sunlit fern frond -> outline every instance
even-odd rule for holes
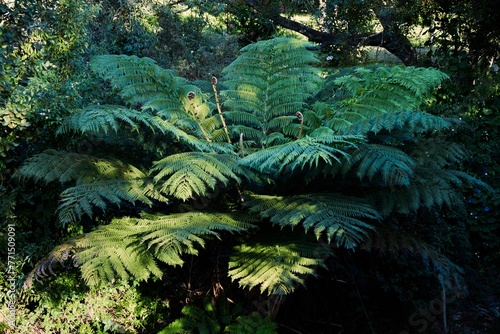
[[[141,112],[121,106],[111,105],[97,105],[90,106],[72,114],[66,118],[58,129],[56,134],[64,134],[69,132],[94,133],[104,132],[106,134],[111,130],[117,132],[125,123],[133,129],[137,131],[141,124],[149,128],[154,131],[162,130],[161,124],[158,123],[159,119],[148,113]]]
[[[283,126],[288,124],[293,118],[295,113],[303,109],[306,100],[318,85],[319,81],[318,71],[310,65],[318,61],[312,52],[306,49],[307,43],[297,40],[282,38],[277,38],[272,40],[258,42],[242,49],[242,54],[224,70],[224,85],[229,88],[220,93],[226,98],[224,104],[228,110],[226,116],[231,124],[245,125],[260,131],[256,133],[244,133],[248,139],[259,139],[266,136],[271,131],[281,132]]]
[[[121,97],[129,104],[143,104],[158,98],[165,97],[169,98],[176,97],[177,90],[186,83],[186,79],[175,76],[173,70],[164,69],[157,65],[155,61],[149,58],[139,58],[135,56],[117,55],[102,55],[92,58],[91,63],[91,68],[105,79],[110,80],[112,85],[118,90]],[[173,101],[178,101],[178,99],[173,99]]]
[[[335,136],[329,135],[313,137],[308,136],[294,141],[260,150],[253,153],[240,160],[240,164],[250,167],[265,173],[272,173],[293,172],[307,168],[315,168],[321,162],[331,165],[341,162],[340,157],[347,157],[349,149],[354,147],[363,139],[358,136]]]
[[[210,136],[203,127],[202,123],[204,119],[210,116],[211,108],[207,102],[207,98],[198,87],[190,83],[186,79],[175,76],[173,71],[161,68],[152,59],[121,55],[95,56],[91,61],[92,69],[107,79],[111,81],[112,86],[116,88],[126,103],[134,107],[139,106],[143,112],[156,115],[172,124],[176,124],[178,120],[187,120],[198,127],[191,133],[185,129],[189,134],[211,141]]]
[[[338,247],[353,248],[365,239],[368,233],[375,228],[373,223],[381,218],[377,211],[362,199],[334,193],[318,193],[289,196],[285,197],[265,195],[252,195],[247,205],[251,211],[258,214],[263,218],[267,218],[274,224],[281,227],[293,227],[300,225],[307,231],[312,230],[318,240],[325,234],[329,243],[333,241]]]
[[[64,225],[81,219],[84,214],[93,217],[93,210],[97,208],[105,210],[109,204],[119,205],[125,201],[130,203],[141,202],[150,206],[153,200],[167,201],[154,187],[146,174],[134,166],[115,159],[102,159],[87,155],[53,150],[48,150],[27,160],[17,171],[17,176],[48,182],[57,180],[62,183],[72,181],[76,184],[68,188],[61,193],[61,202],[58,207],[59,222]]]
[[[198,247],[203,247],[205,243],[203,237],[211,236],[215,237],[219,236],[218,232],[242,233],[256,227],[250,223],[255,220],[250,217],[242,215],[223,213],[196,212],[181,213],[168,215],[146,216],[137,223],[142,232],[142,241],[158,259],[170,265],[182,265],[183,261],[180,255],[185,254],[198,255]]]
[[[123,162],[117,159],[104,159],[95,157],[90,155],[54,150],[46,150],[45,152],[38,154],[27,160],[24,163],[16,172],[16,177],[30,178],[39,181],[51,182],[56,180],[61,183],[65,183],[69,181],[74,181],[78,184],[99,181],[117,179],[142,179],[147,176],[140,170],[134,166]]]
[[[154,166],[151,171],[154,176],[154,180],[159,185],[160,189],[164,194],[178,198],[182,200],[186,200],[195,196],[205,196],[215,189],[218,184],[226,186],[232,180],[237,182],[241,182],[240,175],[245,175],[243,167],[237,164],[237,156],[230,154],[216,154],[197,152],[188,152],[171,155],[159,161],[154,162]]]
[[[424,102],[424,98],[443,81],[448,78],[446,74],[436,69],[430,68],[395,66],[391,67],[383,66],[378,66],[371,68],[365,68],[361,67],[355,68],[351,74],[338,77],[332,82],[346,92],[344,93],[338,91],[338,95],[345,96],[338,106],[347,111],[353,111],[362,115],[374,115],[377,110],[382,113],[406,110],[415,110]]]
[[[251,289],[258,286],[262,294],[266,293],[270,295],[288,295],[301,285],[303,285],[305,276],[316,276],[315,267],[323,266],[323,262],[329,253],[328,248],[318,243],[309,241],[303,237],[292,237],[282,234],[260,240],[255,238],[250,242],[236,246],[230,258],[228,275],[242,287]]]
[[[90,285],[96,285],[101,282],[111,282],[117,279],[121,279],[126,280],[132,277],[139,281],[148,279],[152,275],[161,278],[163,273],[157,265],[153,256],[147,247],[138,236],[141,232],[136,219],[128,218],[116,219],[108,225],[102,226],[77,241],[78,252],[75,256],[75,262],[80,267],[83,279]]]
[[[38,263],[30,274],[28,284],[31,284],[33,278],[42,278],[47,275],[47,271],[51,273],[53,264],[57,262],[63,263],[72,259],[75,266],[79,266],[83,277],[89,285],[96,285],[101,282],[111,282],[117,279],[128,279],[132,277],[138,280],[145,280],[152,276],[161,278],[163,274],[155,262],[160,261],[172,266],[183,265],[182,254],[198,254],[198,248],[204,247],[204,238],[213,237],[219,237],[219,232],[242,233],[255,227],[251,224],[252,218],[237,214],[188,212],[170,215],[144,215],[140,218],[133,218],[127,217],[114,219],[110,224],[99,227],[95,230],[59,246],[45,258]]]

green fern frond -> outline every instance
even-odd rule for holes
[[[165,216],[159,215],[144,215],[140,218],[131,218],[127,217],[115,219],[108,225],[102,226],[87,234],[79,237],[57,248],[35,266],[34,270],[30,274],[28,283],[30,284],[33,278],[41,278],[47,275],[46,271],[53,273],[52,267],[54,263],[69,260],[72,256],[74,265],[80,267],[84,280],[90,285],[96,285],[103,281],[110,282],[116,279],[129,279],[131,276],[138,280],[145,280],[152,275],[161,279],[162,273],[156,263],[156,259],[173,266],[183,265],[182,254],[197,254],[197,247],[203,247],[204,243],[203,237],[219,237],[218,232],[241,233],[253,228],[252,219],[242,215],[219,213],[203,213],[191,212]]]
[[[109,105],[97,105],[85,108],[78,112],[74,113],[63,121],[55,134],[64,134],[70,131],[84,133],[98,133],[102,131],[106,134],[111,130],[118,132],[122,124],[127,124],[133,129],[137,131],[140,124],[144,125],[154,131],[162,128],[158,122],[158,118],[149,114],[126,108],[121,106]]]
[[[207,334],[217,334],[221,333],[221,326],[217,320],[214,307],[207,298],[204,301],[204,309],[195,305],[187,305],[183,307],[181,311],[182,317],[175,320],[162,330],[158,334],[188,334],[192,333]]]
[[[409,186],[415,164],[414,160],[400,149],[394,147],[382,145],[369,144],[361,147],[353,156],[351,161],[359,161],[357,168],[357,175],[360,179],[367,177],[371,180],[377,175],[381,175],[384,185],[395,186],[393,185]]]
[[[142,233],[136,219],[126,218],[116,219],[108,225],[100,227],[77,241],[77,245],[79,250],[75,257],[75,261],[80,267],[84,280],[90,285],[95,285],[103,281],[110,282],[119,278],[125,280],[129,279],[131,275],[138,280],[145,280],[152,275],[161,278],[163,273],[156,264],[152,254],[148,251],[147,246],[137,237]]]
[[[134,203],[139,202],[152,206],[152,198],[164,202],[168,201],[154,189],[153,184],[146,179],[119,179],[117,180],[106,180],[80,184],[66,189],[61,194],[61,201],[58,207],[58,222],[64,226],[72,222],[80,221],[83,215],[93,217],[93,212],[96,207],[105,212],[109,204],[120,206],[124,202]]]
[[[16,171],[15,176],[25,178],[30,178],[39,181],[51,182],[57,180],[61,183],[76,180],[83,182],[86,180],[92,180],[98,173],[96,163],[100,160],[91,156],[63,151],[52,150],[48,150],[43,153],[38,154],[26,160],[20,168]]]
[[[310,64],[318,61],[313,53],[305,48],[307,44],[301,41],[283,38],[278,38],[271,40],[258,42],[242,49],[242,54],[223,71],[226,89],[220,93],[226,98],[224,105],[229,109],[228,118],[232,123],[250,126],[261,132],[260,137],[249,137],[255,140],[264,137],[271,131],[282,132],[282,127],[290,122],[297,111],[303,110],[306,100],[318,85],[320,78],[317,71]],[[286,118],[275,119],[282,116]]]
[[[343,118],[346,113],[350,114],[350,120],[370,119],[382,114],[408,110],[416,110],[430,93],[434,89],[443,81],[448,78],[444,73],[432,68],[423,68],[396,66],[392,67],[383,66],[359,67],[341,72],[326,80],[321,95],[329,95],[328,101],[334,105],[338,118]]]
[[[224,333],[243,334],[272,334],[277,333],[276,331],[278,327],[276,323],[272,322],[269,317],[262,318],[258,313],[255,312],[247,316],[240,316],[236,318],[236,322],[226,326]]]
[[[197,255],[198,251],[196,247],[203,247],[205,243],[203,237],[210,236],[218,237],[217,231],[222,231],[234,233],[236,232],[240,233],[248,230],[254,228],[251,218],[240,215],[234,215],[223,213],[212,213],[189,212],[162,216],[144,216],[145,219],[139,220],[137,225],[142,231],[142,241],[158,259],[170,265],[182,265],[183,261],[181,257],[182,254],[188,254]]]
[[[188,83],[186,79],[175,76],[173,71],[164,69],[159,66],[151,59],[132,56],[118,55],[120,56],[107,55],[94,57],[91,62],[92,69],[102,75],[105,79],[109,79],[114,87],[118,89],[120,96],[130,105],[140,104],[143,111],[151,111],[161,118],[173,124],[182,119],[187,119],[197,124],[198,137],[210,141],[209,136],[201,126],[201,122],[211,114],[211,107],[206,103],[204,95],[198,87]],[[144,112],[148,115],[152,112]],[[104,108],[114,108],[112,107],[100,107]]]
[[[437,168],[449,166],[451,164],[459,163],[467,156],[467,152],[464,147],[456,143],[450,142],[444,142],[439,140],[419,138],[419,140],[415,143],[411,153],[412,157],[421,165],[429,165],[436,166]]]
[[[370,196],[372,202],[383,215],[387,215],[394,211],[406,214],[409,214],[423,207],[427,208],[447,206],[455,209],[463,207],[463,196],[459,189],[465,185],[472,185],[490,190],[491,188],[483,182],[461,171],[443,169],[435,166],[421,166],[417,165],[414,169],[414,174],[408,187],[395,187],[391,189],[386,189],[373,192]]]
[[[348,134],[356,134],[361,135],[370,132],[376,134],[383,130],[391,131],[395,129],[404,129],[413,133],[420,133],[432,131],[439,131],[448,128],[451,124],[443,118],[426,113],[410,111],[397,112],[380,114],[368,119],[363,119],[353,123],[349,126],[340,127],[335,123],[337,129],[342,131],[339,133]]]
[[[48,150],[30,158],[20,167],[16,173],[17,177],[31,178],[37,181],[51,182],[57,180],[61,183],[72,181],[79,183],[87,183],[95,181],[126,178],[127,179],[139,179],[147,177],[142,171],[131,165],[115,159],[101,159],[88,155],[63,151],[52,150]]]
[[[209,192],[214,190],[217,184],[227,185],[232,179],[239,183],[241,181],[238,175],[245,175],[243,168],[237,164],[236,155],[218,154],[214,154],[198,152],[187,152],[169,156],[159,161],[154,162],[154,166],[151,171],[156,174],[154,178],[155,182],[160,184],[160,190],[166,194],[184,200],[198,196],[206,196]]]
[[[294,227],[301,224],[306,232],[311,229],[318,240],[325,234],[329,242],[335,241],[338,247],[354,248],[367,237],[368,232],[375,228],[369,221],[375,221],[381,218],[377,211],[362,199],[333,193],[326,194],[311,194],[297,195],[285,197],[264,195],[252,195],[250,201],[246,204],[251,212],[258,213],[263,218],[268,218],[272,223],[281,227]]]
[[[16,176],[49,182],[57,180],[62,183],[75,180],[76,185],[68,188],[61,193],[61,202],[58,208],[59,222],[63,225],[80,220],[84,213],[92,218],[94,208],[106,209],[109,204],[119,205],[124,201],[131,203],[138,201],[148,205],[152,205],[152,200],[167,201],[153,186],[145,173],[133,166],[117,160],[107,160],[81,154],[52,150],[47,150],[46,152],[36,155],[25,162],[18,170]]]
[[[328,253],[320,244],[308,242],[304,239],[288,238],[282,235],[275,240],[271,239],[260,242],[256,240],[251,243],[247,243],[236,246],[230,258],[228,275],[242,287],[251,289],[260,285],[260,292],[275,295],[286,295],[291,293],[300,285],[304,285],[304,276],[311,275],[316,276],[314,267],[323,266],[323,261]],[[303,253],[316,254],[316,256],[307,256]]]
[[[129,104],[144,103],[148,102],[165,95],[169,96],[176,93],[177,89],[185,84],[187,80],[174,76],[174,71],[161,68],[155,61],[149,58],[139,58],[135,56],[117,55],[102,55],[92,58],[91,63],[91,68],[105,79],[110,80],[113,87],[117,88],[121,97]]]
[[[312,168],[317,167],[320,161],[330,165],[340,162],[340,157],[348,157],[348,149],[355,147],[357,143],[363,139],[358,136],[325,136],[311,137],[307,136],[298,140],[257,151],[247,156],[240,161],[241,164],[263,172],[271,173],[278,172],[293,172],[297,170],[302,170],[306,167]]]
[[[80,250],[76,256],[77,262],[81,265],[82,274],[86,281],[92,285],[103,279],[109,281],[118,278],[126,279],[131,275],[140,280],[144,280],[153,275],[160,278],[162,274],[155,263],[155,258],[170,265],[183,265],[182,254],[197,254],[196,246],[203,247],[204,243],[203,236],[218,236],[217,231],[242,232],[254,226],[239,217],[227,214],[191,213],[187,213],[164,216],[160,215],[155,216],[145,215],[141,218],[125,218],[115,219],[111,224],[101,227],[78,240],[77,246]]]

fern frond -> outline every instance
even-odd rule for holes
[[[395,186],[393,185],[409,186],[415,164],[414,160],[400,149],[394,147],[382,145],[369,144],[361,147],[350,161],[359,161],[357,168],[357,176],[361,179],[367,176],[371,181],[375,175],[381,175],[384,185]]]
[[[281,235],[276,241],[271,239],[260,242],[256,240],[251,243],[247,243],[236,246],[230,258],[228,275],[242,287],[251,289],[260,285],[260,292],[275,295],[286,295],[291,293],[300,285],[304,284],[304,275],[311,275],[316,276],[314,267],[323,266],[323,261],[328,253],[320,244],[308,242],[304,239],[290,238]],[[305,253],[309,254],[309,256],[303,254]]]
[[[448,166],[451,164],[459,163],[466,157],[468,152],[464,148],[464,147],[456,143],[450,142],[445,142],[433,139],[428,139],[420,138],[416,141],[411,153],[412,157],[421,165],[431,165],[439,168]]]
[[[387,215],[394,211],[406,214],[413,212],[422,207],[429,208],[447,206],[454,209],[460,208],[464,206],[463,196],[459,190],[461,186],[468,184],[490,190],[491,188],[483,182],[461,171],[443,169],[435,166],[421,166],[417,165],[414,169],[414,174],[408,187],[395,187],[392,189],[385,189],[374,192],[370,195],[370,199],[382,214]]]
[[[306,49],[306,43],[297,40],[282,38],[276,38],[272,40],[263,41],[250,45],[242,49],[242,54],[223,71],[226,89],[220,93],[227,99],[224,104],[229,110],[228,119],[253,128],[261,132],[264,137],[271,131],[282,132],[282,128],[290,123],[294,118],[295,113],[303,109],[305,101],[319,84],[318,71],[309,65],[317,61],[313,53]]]
[[[75,261],[80,267],[84,280],[90,285],[95,285],[103,281],[110,282],[119,278],[124,280],[128,279],[132,276],[139,281],[148,279],[152,275],[161,278],[163,273],[156,264],[152,254],[148,250],[145,244],[137,237],[141,232],[135,220],[130,218],[115,219],[111,224],[100,227],[83,238],[79,239],[77,244],[80,250],[75,256]]]
[[[137,168],[118,160],[106,160],[87,155],[53,150],[48,150],[27,160],[18,170],[16,176],[49,182],[57,180],[62,183],[75,180],[76,185],[68,188],[61,193],[61,202],[58,208],[59,222],[63,225],[80,220],[85,214],[92,218],[94,208],[106,209],[109,204],[119,205],[124,201],[131,203],[138,201],[148,205],[152,205],[152,198],[161,201],[167,201],[153,186],[146,174]]]
[[[53,150],[51,149],[27,159],[23,164],[16,172],[15,176],[25,178],[30,178],[39,181],[51,182],[57,180],[61,183],[76,180],[82,182],[93,179],[98,173],[96,166],[99,159],[87,155],[62,151]]]
[[[64,134],[70,131],[84,133],[98,133],[102,131],[106,134],[111,130],[118,132],[122,124],[127,124],[133,129],[137,131],[140,124],[144,125],[154,131],[162,128],[158,122],[158,118],[153,116],[149,113],[145,113],[119,106],[111,105],[98,105],[91,106],[72,114],[66,118],[58,129],[56,134]]]
[[[182,317],[175,320],[162,330],[158,334],[187,334],[191,333],[210,334],[217,334],[221,332],[221,326],[217,320],[214,307],[211,305],[210,300],[204,300],[204,309],[195,305],[187,305],[183,307],[181,311]]]
[[[365,119],[369,122],[372,118],[379,117],[387,113],[399,112],[407,110],[417,110],[431,91],[448,78],[444,73],[432,68],[423,68],[398,66],[390,67],[377,65],[372,67],[359,67],[343,71],[326,80],[322,91],[319,96],[327,96],[326,100],[333,104],[336,115],[331,118],[345,118],[354,123]]]
[[[154,178],[155,182],[160,184],[160,190],[166,194],[184,200],[197,196],[206,196],[210,191],[214,190],[218,183],[226,185],[232,180],[239,182],[241,181],[238,175],[245,175],[244,170],[237,163],[235,155],[219,154],[213,154],[197,152],[187,152],[169,156],[159,161],[154,162],[154,166],[151,171],[156,174]],[[169,179],[163,180],[165,178]]]
[[[353,248],[366,238],[368,232],[375,228],[369,221],[375,221],[381,218],[377,211],[362,199],[333,193],[326,194],[309,194],[289,196],[285,197],[264,195],[252,195],[250,201],[246,204],[251,212],[258,213],[263,218],[268,218],[272,223],[281,227],[294,227],[301,224],[306,232],[312,229],[318,241],[325,233],[329,243],[333,241],[340,247]]]
[[[43,284],[42,279],[46,277],[50,274],[55,276],[54,265],[58,263],[63,267],[67,267],[74,254],[76,250],[76,240],[70,240],[63,244],[55,247],[49,254],[37,262],[34,267],[31,271],[26,277],[24,281],[23,288],[28,289],[32,287],[34,280]]]
[[[272,334],[277,333],[276,331],[278,327],[277,324],[272,322],[269,317],[262,318],[257,312],[255,312],[247,316],[240,316],[236,318],[236,323],[229,324],[225,329],[224,333],[243,334]]]
[[[212,213],[188,212],[163,216],[144,216],[145,219],[139,220],[138,225],[143,233],[141,239],[158,259],[170,265],[182,265],[183,261],[181,257],[182,254],[188,254],[197,255],[198,251],[196,247],[203,247],[205,243],[202,237],[211,236],[219,237],[217,231],[234,233],[236,232],[240,233],[255,227],[251,223],[253,220],[242,215],[234,215],[223,213]]]
[[[317,167],[320,161],[330,165],[340,162],[340,157],[350,155],[346,152],[351,148],[356,146],[356,143],[360,142],[363,138],[356,136],[324,136],[312,137],[306,136],[306,137],[284,144],[275,146],[258,151],[247,156],[240,161],[241,164],[263,172],[271,173],[278,172],[293,172],[297,170],[302,170],[306,167],[312,168]]]
[[[432,131],[439,131],[448,128],[451,124],[443,118],[422,112],[408,111],[402,111],[400,112],[386,113],[380,114],[368,119],[363,119],[353,123],[351,123],[351,126],[336,127],[342,134],[359,135],[367,134],[369,132],[376,134],[383,130],[391,131],[395,129],[404,129],[413,133],[420,133]]]
[[[115,219],[108,225],[100,226],[95,230],[57,247],[45,258],[38,263],[30,274],[27,284],[31,284],[33,277],[38,279],[47,275],[47,270],[53,274],[52,266],[56,262],[63,262],[73,257],[73,264],[80,267],[84,280],[90,285],[96,285],[103,281],[110,282],[116,279],[128,279],[132,276],[138,280],[145,280],[152,275],[161,279],[163,273],[156,264],[156,259],[173,266],[183,265],[182,254],[197,254],[197,247],[204,247],[204,237],[219,237],[218,232],[241,233],[253,228],[252,219],[242,215],[219,213],[203,213],[191,212],[165,216],[159,215],[144,215],[140,218],[133,218],[127,217]]]
[[[72,222],[80,221],[83,215],[93,217],[94,208],[98,208],[105,212],[109,204],[120,206],[124,202],[134,203],[139,202],[152,206],[152,199],[154,199],[166,202],[167,200],[153,188],[153,184],[146,179],[116,179],[114,180],[106,180],[80,184],[66,189],[61,194],[61,201],[58,207],[58,222],[64,226]]]
[[[173,70],[164,69],[157,65],[155,61],[149,58],[139,58],[135,56],[117,55],[102,55],[91,58],[91,68],[105,79],[110,80],[113,87],[119,90],[119,94],[128,104],[145,103],[165,95],[169,96],[176,95],[177,89],[185,84],[187,80],[175,76]]]
[[[83,277],[91,284],[102,279],[109,281],[115,279],[117,275],[123,279],[128,278],[129,274],[140,280],[148,278],[151,274],[160,278],[162,274],[155,263],[154,258],[174,266],[183,264],[182,254],[197,254],[196,246],[204,246],[202,237],[207,235],[218,236],[216,231],[241,232],[252,227],[249,223],[242,222],[240,217],[222,214],[186,213],[167,216],[143,216],[143,218],[126,218],[116,219],[110,224],[99,228],[78,241],[78,247],[84,249],[75,256],[81,266]]]

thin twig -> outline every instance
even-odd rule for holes
[[[221,121],[227,137],[228,143],[232,144],[227,126],[225,122],[225,120],[222,113],[220,102],[218,96],[217,87],[216,89],[217,82],[217,78],[214,76],[212,76],[212,85],[215,97],[217,107],[219,115],[220,115]]]

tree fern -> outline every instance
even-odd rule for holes
[[[117,279],[145,280],[151,277],[161,278],[164,274],[157,262],[172,266],[182,266],[186,255],[199,255],[208,240],[228,247],[217,258],[217,273],[225,273],[243,288],[258,288],[261,294],[282,296],[292,293],[323,265],[331,247],[375,249],[385,225],[378,223],[385,217],[406,217],[422,210],[458,205],[463,201],[460,189],[469,184],[484,186],[481,182],[455,168],[468,154],[457,145],[441,144],[439,132],[450,127],[452,122],[418,111],[430,92],[447,76],[434,69],[378,66],[346,69],[324,81],[313,66],[317,59],[304,42],[291,39],[279,38],[252,44],[242,49],[242,54],[224,70],[223,85],[226,89],[218,96],[213,82],[216,105],[201,89],[167,69],[163,69],[150,59],[131,56],[99,56],[92,60],[92,68],[112,85],[126,106],[90,106],[74,113],[57,130],[60,135],[105,135],[128,135],[131,129],[138,132],[145,147],[151,130],[156,134],[155,141],[167,143],[156,150],[155,157],[127,155],[127,163],[112,156],[124,153],[109,151],[109,158],[52,150],[36,155],[19,168],[18,176],[46,182],[58,181],[64,185],[58,210],[60,222],[77,222],[84,215],[93,216],[96,208],[111,211],[110,206],[137,203],[152,205],[148,213],[140,212],[140,217],[116,217],[112,221],[57,248],[37,265],[31,277],[45,276],[55,263],[73,260],[80,266],[83,278],[90,284]],[[187,305],[181,318],[165,328],[164,332],[220,332],[227,323],[213,322],[209,310]],[[182,208],[161,204],[170,198],[184,202],[197,197],[214,198],[200,212],[194,204],[190,212],[176,213]],[[270,323],[252,324],[253,318],[241,318],[238,323],[227,327],[227,331],[256,332],[274,329]],[[440,263],[439,275],[453,277],[455,268],[430,247],[420,248],[435,263]],[[407,242],[394,237],[396,248]],[[226,188],[221,193],[214,191],[220,186]],[[284,182],[292,177],[294,184]]]

